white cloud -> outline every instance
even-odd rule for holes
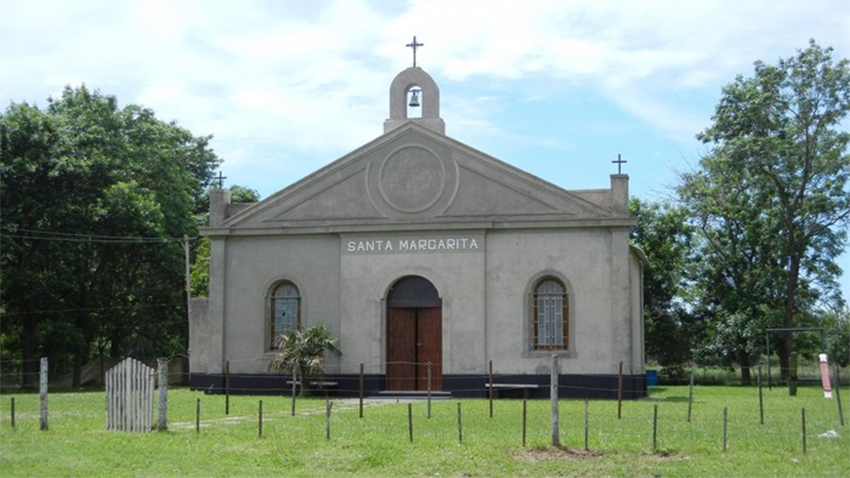
[[[139,102],[201,134],[213,133],[224,142],[227,137],[251,138],[300,151],[329,151],[358,144],[379,134],[386,111],[386,91],[392,74],[410,64],[410,53],[402,47],[415,33],[426,46],[419,51],[419,63],[442,82],[469,87],[504,82],[517,94],[545,99],[547,91],[523,91],[522,81],[543,77],[594,89],[627,112],[678,139],[698,122],[687,104],[671,99],[670,92],[712,90],[742,72],[746,73],[755,59],[769,61],[792,53],[814,35],[823,44],[835,44],[844,55],[850,49],[848,7],[837,1],[740,2],[729,0],[694,2],[644,1],[471,1],[415,0],[399,5],[351,0],[320,2],[92,1],[35,1],[8,4],[0,21],[0,44],[15,46],[3,48],[0,94],[11,100],[42,101],[45,93],[54,94],[66,84],[88,83],[127,102]],[[487,103],[471,108],[449,108],[459,127],[489,130]],[[235,158],[242,156],[233,151],[220,152]]]
[[[704,127],[723,85],[739,74],[750,74],[754,60],[773,62],[807,46],[809,38],[836,48],[836,58],[850,58],[850,4],[845,0],[711,0],[689,1],[649,0],[409,0],[403,3],[377,0],[296,1],[152,0],[8,0],[0,10],[0,104],[24,101],[44,105],[46,97],[59,94],[64,86],[84,84],[116,96],[123,103],[139,103],[154,110],[160,118],[177,121],[197,135],[214,134],[213,145],[234,181],[260,188],[266,195],[380,134],[387,114],[388,86],[394,74],[411,64],[410,50],[403,47],[415,34],[424,45],[417,60],[440,84],[448,133],[490,154],[503,145],[524,158],[561,157],[566,149],[572,161],[617,153],[608,149],[671,137],[672,144],[650,144],[653,165],[676,164],[669,151],[693,151],[693,135]],[[588,105],[616,117],[544,108],[546,104],[562,105],[578,93],[592,98]],[[664,172],[658,165],[635,177],[635,189]],[[565,168],[537,163],[556,177]],[[627,137],[628,131],[641,131],[642,137]],[[628,168],[638,171],[639,157]],[[580,168],[570,170],[571,182]]]

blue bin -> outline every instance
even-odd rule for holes
[[[646,373],[646,378],[647,386],[658,386],[658,371],[656,370],[647,370]]]

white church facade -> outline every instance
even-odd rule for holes
[[[390,117],[385,121],[383,135],[256,204],[231,204],[227,190],[212,190],[210,226],[201,232],[212,241],[209,298],[194,300],[190,322],[190,378],[192,388],[222,392],[227,371],[230,389],[244,393],[283,393],[286,378],[268,371],[277,332],[323,323],[339,340],[342,356],[328,358],[326,381],[336,384],[333,393],[356,396],[363,367],[366,393],[424,390],[429,387],[458,396],[484,396],[491,366],[497,382],[529,385],[532,396],[547,396],[552,354],[558,354],[563,397],[615,397],[621,369],[626,398],[645,396],[642,302],[642,263],[638,252],[629,247],[629,231],[636,224],[628,209],[628,175],[611,175],[609,187],[595,190],[565,190],[446,136],[437,84],[420,67],[403,70],[390,85]],[[408,103],[412,89],[421,97],[421,116],[408,118]]]

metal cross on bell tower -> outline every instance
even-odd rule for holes
[[[419,46],[420,47],[425,45],[422,43],[418,43],[416,39],[416,36],[413,36],[413,40],[412,43],[406,44],[406,47],[411,47],[413,51],[413,67],[416,67],[416,50]]]

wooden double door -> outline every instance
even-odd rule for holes
[[[430,362],[431,374],[431,390],[442,390],[442,313],[441,302],[430,282],[419,277],[412,276],[399,281],[398,286],[393,288],[388,299],[387,322],[387,389],[399,391],[406,390],[428,390],[428,367]],[[417,281],[419,295],[411,297],[406,291],[404,283],[405,279]]]

